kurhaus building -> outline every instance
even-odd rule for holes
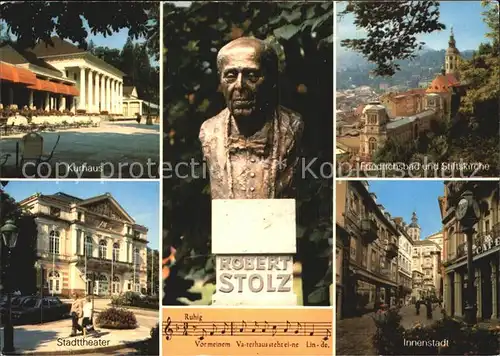
[[[346,242],[339,254],[344,257],[340,264],[342,268],[342,275],[338,277],[342,282],[342,298],[341,302],[342,316],[351,316],[364,311],[376,308],[379,303],[392,304],[396,302],[399,288],[398,279],[398,265],[399,233],[389,213],[385,211],[383,206],[376,203],[376,195],[368,191],[368,183],[364,181],[345,181],[336,183],[336,215],[337,231],[343,231],[341,235],[347,235],[342,239]]]
[[[469,282],[467,278],[467,260],[466,237],[461,231],[461,226],[455,215],[455,209],[462,193],[467,190],[471,191],[480,208],[480,218],[474,228],[473,241],[473,266],[475,278],[473,282],[476,295],[477,316],[479,320],[499,318],[500,291],[499,287],[500,271],[500,206],[499,183],[492,181],[462,182],[445,182],[445,189],[444,196],[439,198],[443,227],[443,244],[445,260],[443,264],[444,268],[444,301],[447,314],[456,317],[464,317],[467,286]]]
[[[61,192],[51,195],[35,194],[21,201],[20,206],[27,209],[35,215],[38,232],[37,245],[37,256],[42,267],[45,286],[52,295],[68,295],[75,291],[80,294],[113,295],[128,291],[143,292],[147,287],[147,227],[136,224],[134,220],[109,193],[87,199],[82,199]]]
[[[52,45],[40,41],[34,48],[24,49],[15,48],[11,45],[7,44],[0,48],[0,77],[2,84],[0,101],[4,106],[13,105],[44,110],[65,110],[99,114],[103,112],[118,115],[123,115],[123,72],[90,53],[58,37],[51,37]]]

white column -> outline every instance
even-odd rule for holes
[[[93,70],[89,69],[88,76],[88,89],[87,96],[88,94],[87,103],[87,108],[86,106],[87,113],[93,112],[93,89],[94,91],[93,84]]]
[[[45,111],[49,111],[50,109],[50,97],[49,92],[45,92],[45,105],[44,109]]]
[[[116,80],[113,79],[111,83],[111,95],[112,111],[115,115],[116,113]]]
[[[59,95],[59,106],[58,110],[60,111],[64,111],[65,109],[66,103],[66,99],[64,95]]]
[[[100,105],[100,81],[101,83],[100,78],[101,74],[97,72],[96,71],[95,82],[95,111],[99,114],[101,110]]]
[[[106,106],[105,93],[105,77],[104,73],[101,77],[100,98],[101,97],[100,102],[101,100],[101,111],[105,111],[107,110]]]
[[[85,110],[86,106],[86,93],[85,91],[86,87],[85,82],[85,68],[80,68],[80,73],[79,90],[80,94],[78,102],[78,109],[81,110]]]
[[[33,106],[33,90],[30,89],[29,92],[29,100],[28,107],[30,110]]]
[[[111,102],[110,85],[111,84],[110,82],[111,78],[108,77],[106,80],[106,103],[107,109],[111,115],[112,112],[111,107]]]
[[[120,110],[119,114],[122,115],[123,115],[123,82],[124,81],[120,82],[120,89],[119,96]]]
[[[74,96],[71,96],[70,99],[71,101],[70,110],[73,114],[74,113],[76,112],[75,101],[76,100]]]

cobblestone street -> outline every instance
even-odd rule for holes
[[[376,329],[375,324],[372,318],[375,313],[369,313],[359,317],[350,318],[341,320],[337,320],[336,327],[336,355],[376,355],[376,352],[372,345],[372,337],[375,333]],[[417,323],[421,323],[422,325],[426,325],[442,318],[441,309],[437,306],[433,311],[433,320],[426,320],[425,306],[420,308],[420,315],[416,315],[415,305],[412,305],[401,308],[400,313],[402,317],[401,325],[406,328],[410,328]]]

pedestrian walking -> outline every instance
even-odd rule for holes
[[[92,304],[90,296],[86,296],[86,301],[83,307],[83,322],[82,320],[83,334],[85,337],[88,332],[92,332],[94,331],[93,322],[93,311]]]
[[[432,315],[432,310],[433,312],[432,306],[432,302],[430,298],[428,298],[426,303],[427,313],[427,319],[431,319],[433,318]]]
[[[417,300],[415,304],[416,311],[416,315],[419,315],[420,311],[420,300]]]
[[[73,300],[70,312],[72,321],[72,330],[70,336],[71,337],[72,337],[76,336],[78,330],[80,332],[83,331],[83,330],[82,326],[78,323],[79,317],[80,319],[83,315],[83,300],[79,299],[77,293],[73,291]]]

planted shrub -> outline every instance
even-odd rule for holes
[[[499,333],[500,329],[496,327],[488,329],[476,326],[469,326],[463,322],[451,318],[444,315],[443,319],[437,321],[428,326],[417,324],[413,327],[405,330],[400,324],[401,318],[397,309],[392,308],[387,311],[377,312],[374,319],[377,330],[373,338],[373,344],[378,354],[383,355],[494,355],[499,353]]]
[[[107,329],[133,329],[137,327],[137,321],[134,313],[128,310],[116,308],[112,307],[114,308],[109,308],[99,313],[96,319],[96,323],[99,327]]]

